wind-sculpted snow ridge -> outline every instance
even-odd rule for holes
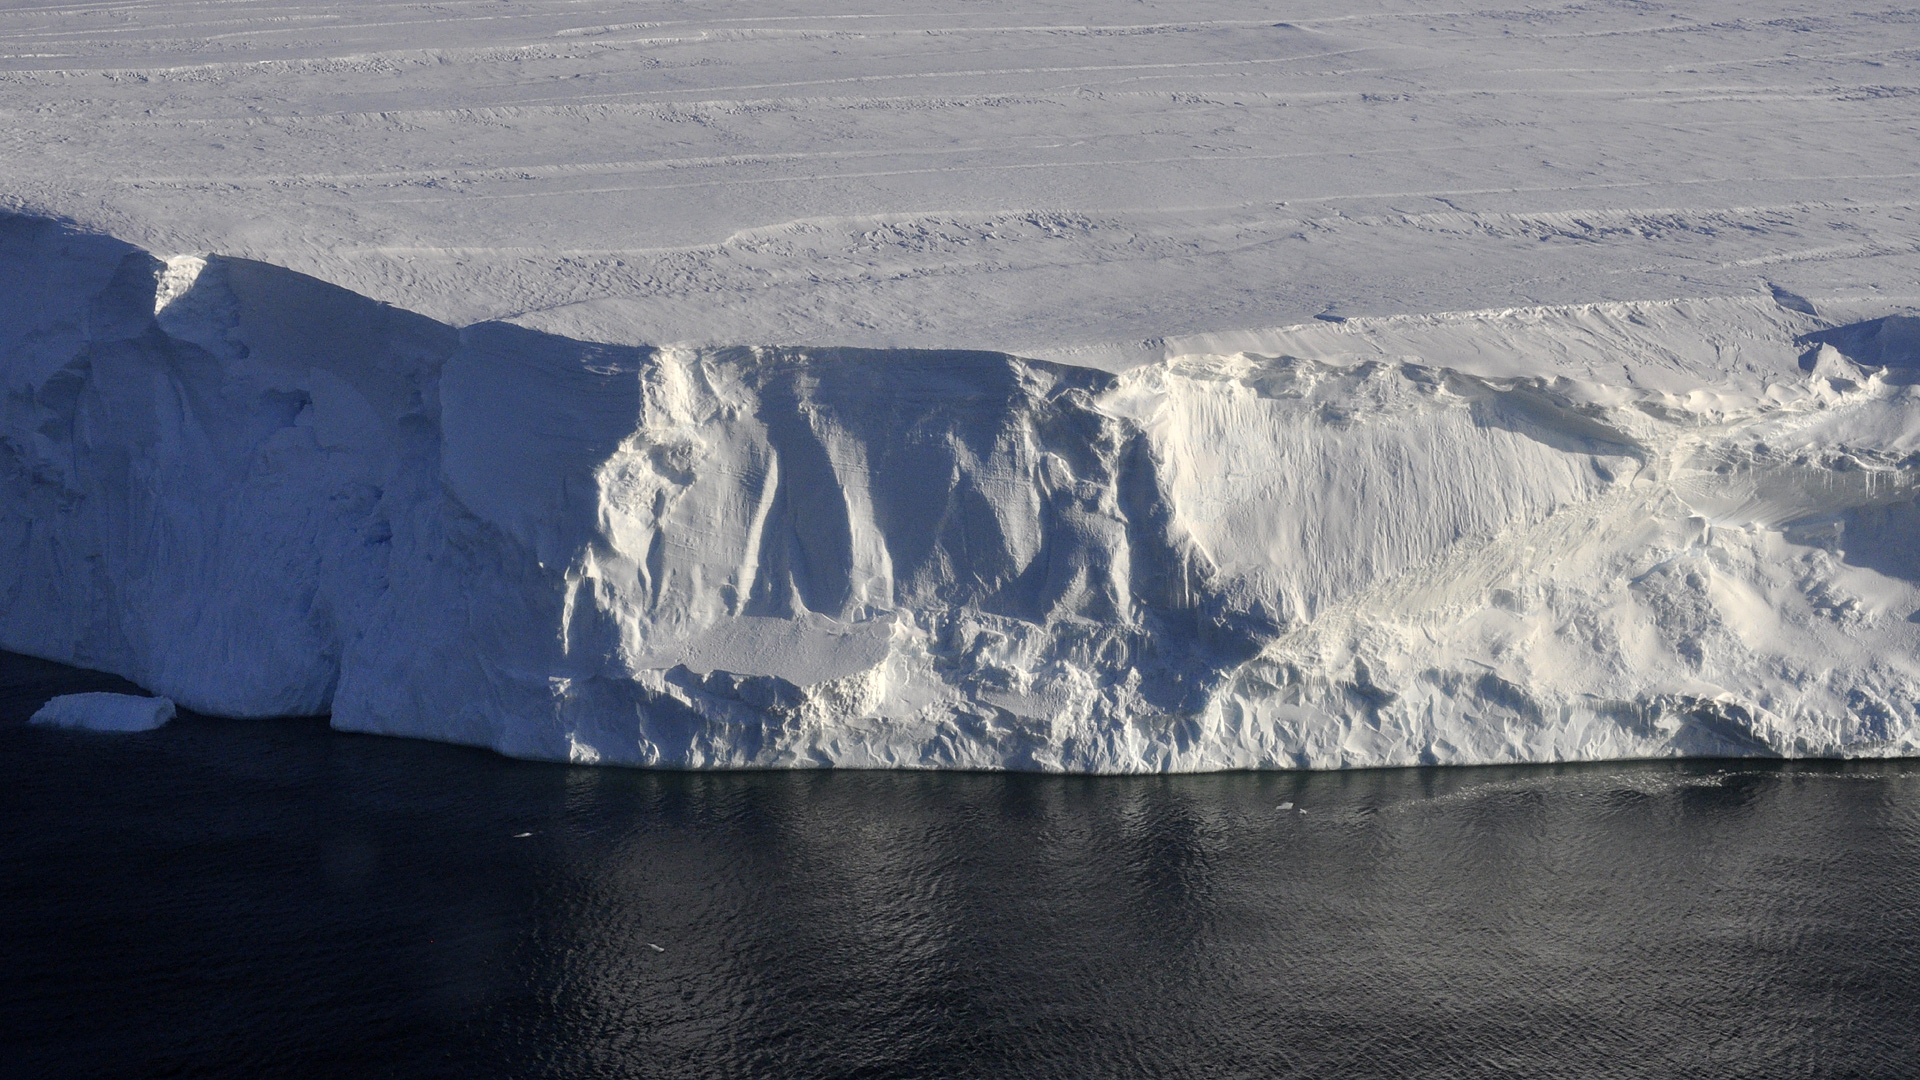
[[[1920,397],[1919,321],[1899,316],[1837,328],[1769,299],[1438,318],[1442,354],[1459,356],[1461,325],[1498,329],[1501,366],[1537,348],[1540,374],[1515,376],[1423,361],[1414,324],[1332,326],[1349,353],[1182,355],[1116,373],[995,353],[807,348],[647,348],[588,343],[498,323],[456,329],[267,264],[205,255],[168,259],[25,217],[0,220],[5,396],[0,534],[0,647],[119,673],[204,714],[331,714],[336,727],[464,742],[530,758],[681,767],[902,766],[1109,772],[1566,760],[1692,754],[1886,756],[1920,751]],[[1617,340],[1620,378],[1589,362]]]

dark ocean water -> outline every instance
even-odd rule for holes
[[[678,774],[526,764],[464,748],[332,733],[320,722],[183,719],[157,733],[111,736],[43,730],[18,722],[51,693],[98,687],[99,677],[0,655],[0,1074],[10,1077],[1898,1077],[1920,1075],[1920,764],[1712,763],[1113,778],[894,773]]]

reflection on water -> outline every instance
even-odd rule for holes
[[[517,763],[462,748],[336,734],[313,722],[180,721],[159,733],[113,736],[42,730],[14,722],[50,671],[7,658],[0,730],[0,987],[0,1075],[492,1076],[1900,1076],[1920,1057],[1920,765],[1705,763],[1114,779],[902,773],[672,774]]]

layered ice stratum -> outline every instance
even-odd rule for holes
[[[1236,352],[1197,351],[1114,371],[994,353],[610,346],[494,322],[457,329],[265,263],[208,256],[164,258],[32,218],[0,219],[5,394],[0,443],[0,647],[118,673],[199,712],[244,716],[330,713],[336,728],[466,742],[529,758],[661,766],[902,766],[1108,772],[1568,760],[1690,754],[1883,756],[1920,752],[1920,321],[1897,315],[1836,327],[1775,298],[1545,309],[1293,327]]]

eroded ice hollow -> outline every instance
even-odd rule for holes
[[[530,758],[666,766],[974,767],[1107,772],[1564,760],[1693,754],[1896,755],[1920,751],[1920,489],[1919,321],[1897,316],[1836,328],[1766,297],[1361,320],[1274,331],[1227,354],[1199,352],[1113,371],[980,353],[781,348],[663,349],[584,343],[499,323],[457,329],[263,263],[196,255],[166,259],[33,219],[0,220],[5,413],[0,435],[0,647],[120,674],[203,714],[331,714],[335,727],[471,743]]]

